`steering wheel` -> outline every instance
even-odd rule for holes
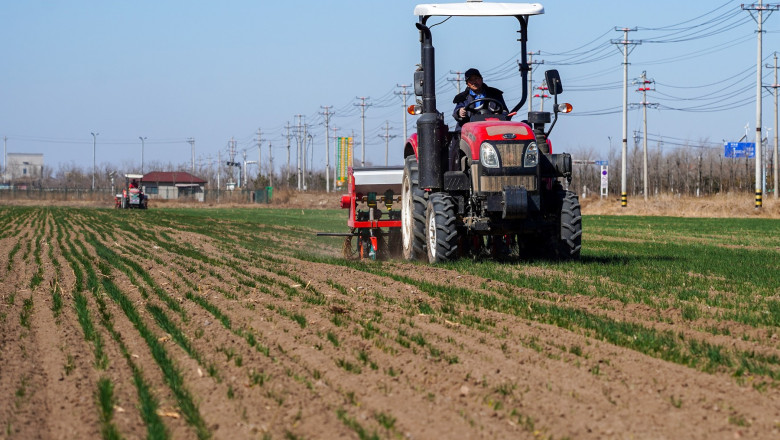
[[[496,99],[492,98],[480,98],[476,99],[464,107],[466,111],[478,114],[494,114],[498,115],[509,111],[502,102]],[[477,103],[484,103],[485,105],[478,109],[475,108]],[[493,108],[488,104],[495,103],[497,106]]]

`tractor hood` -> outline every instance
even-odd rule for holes
[[[544,7],[538,3],[485,3],[473,0],[462,3],[426,4],[417,5],[414,10],[415,16],[521,16],[538,15],[544,13]]]

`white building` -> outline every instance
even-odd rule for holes
[[[6,168],[3,177],[3,181],[26,182],[42,179],[44,162],[44,155],[40,153],[7,153],[7,159]]]

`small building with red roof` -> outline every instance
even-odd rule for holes
[[[144,192],[150,199],[173,199],[190,198],[198,201],[203,202],[204,198],[204,188],[207,181],[183,171],[164,172],[160,171],[154,171],[143,175],[141,181],[141,185]]]

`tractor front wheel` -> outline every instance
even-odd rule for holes
[[[452,197],[444,193],[434,193],[429,198],[426,214],[427,254],[429,263],[435,263],[453,260],[458,256],[458,235],[456,210],[454,201]]]
[[[408,156],[405,162],[402,185],[402,209],[401,216],[402,222],[401,233],[403,258],[409,261],[423,259],[425,254],[425,225],[426,207],[425,192],[419,188],[417,159],[413,156]]]

